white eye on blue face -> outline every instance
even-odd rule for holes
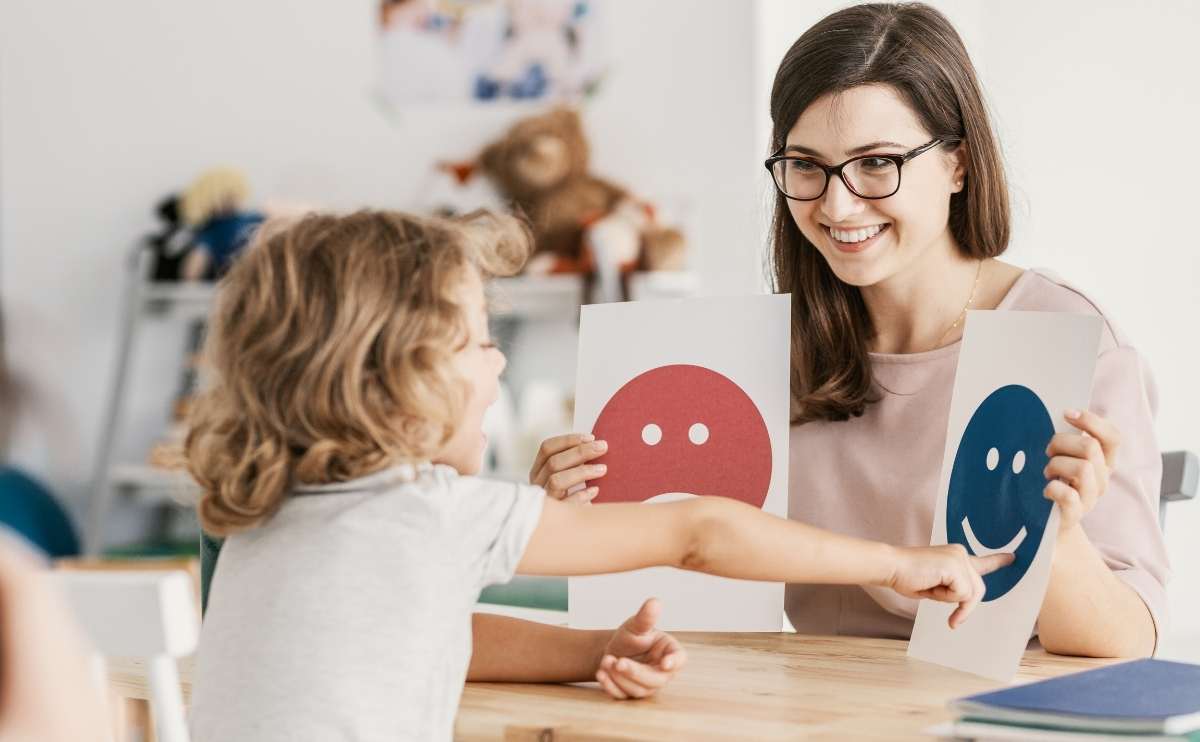
[[[1020,474],[1025,465],[1025,454],[1023,450],[1018,450],[1015,455],[1012,462],[1012,470],[1014,474]]]
[[[988,450],[986,462],[988,471],[993,471],[997,468],[999,461],[999,452],[997,448],[993,447]]]

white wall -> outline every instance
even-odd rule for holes
[[[1023,266],[1049,267],[1092,295],[1117,321],[1148,360],[1160,386],[1159,441],[1164,450],[1186,448],[1200,452],[1200,387],[1194,380],[1200,365],[1200,244],[1190,223],[1200,190],[1192,153],[1200,122],[1200,45],[1200,4],[1179,0],[1138,3],[1073,0],[1063,2],[940,0],[933,3],[956,24],[980,73],[1007,159],[1015,206],[1015,235],[1006,258]],[[1173,507],[1166,536],[1175,574],[1169,589],[1173,616],[1166,653],[1200,659],[1200,503]],[[813,22],[848,3],[759,0],[758,137],[765,148],[770,126],[766,103],[775,68],[790,44]]]
[[[1186,448],[1200,452],[1200,387],[1194,382],[1200,365],[1200,290],[1200,242],[1189,229],[1200,185],[1188,155],[1200,126],[1200,94],[1195,74],[1200,70],[1200,5],[1182,0],[1139,3],[1036,3],[1023,1],[987,5],[989,78],[1021,210],[1016,239],[1028,264],[1050,266],[1090,292],[1118,321],[1147,359],[1160,385],[1159,440],[1164,450]],[[1170,588],[1173,614],[1171,650],[1200,659],[1200,502],[1171,509],[1167,537],[1175,577]]]
[[[7,354],[21,387],[12,457],[78,506],[83,498],[113,364],[120,263],[132,240],[150,228],[152,203],[208,165],[226,162],[245,167],[259,193],[335,206],[404,205],[414,199],[433,158],[468,153],[512,119],[512,110],[408,114],[396,123],[382,115],[368,95],[374,73],[373,2],[331,3],[309,0],[90,3],[7,0],[0,4],[0,292],[7,331]],[[1163,447],[1200,449],[1200,387],[1187,381],[1200,366],[1195,324],[1200,315],[1200,259],[1188,217],[1197,193],[1189,151],[1200,120],[1194,73],[1200,66],[1200,5],[1186,1],[1130,3],[945,0],[936,3],[958,24],[979,67],[998,121],[1018,205],[1016,238],[1009,256],[1020,264],[1052,267],[1096,296],[1126,329],[1155,369],[1161,391],[1160,440]],[[709,293],[738,293],[758,288],[767,179],[759,164],[768,141],[766,95],[778,60],[798,33],[840,3],[785,0],[659,0],[649,3],[609,0],[608,16],[614,73],[587,112],[597,170],[637,189],[690,201],[695,264]],[[1174,511],[1167,536],[1177,574],[1171,589],[1178,635],[1200,630],[1200,504]],[[171,374],[178,347],[157,347],[151,367]],[[1124,189],[1109,188],[1117,172],[1129,173]],[[145,424],[152,428],[157,410],[143,410]]]
[[[53,489],[77,505],[83,500],[114,362],[121,263],[133,240],[153,226],[151,208],[158,198],[213,164],[232,163],[245,169],[259,194],[338,207],[407,205],[416,198],[435,157],[466,157],[522,112],[510,109],[407,113],[397,121],[384,117],[369,94],[375,73],[374,3],[309,0],[96,3],[7,0],[0,5],[0,291],[8,334],[6,351],[20,388],[12,457],[16,463],[48,480]],[[752,92],[752,14],[737,0],[696,4],[688,0],[649,3],[612,2],[606,6],[613,71],[586,112],[598,172],[642,192],[687,202],[691,209],[693,261],[708,291],[741,292],[753,287],[758,268],[746,258],[755,241]],[[142,401],[175,385],[178,339],[161,331],[146,352],[151,376],[134,390]],[[164,411],[160,405],[140,410],[141,439],[153,436]]]

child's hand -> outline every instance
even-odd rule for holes
[[[652,597],[644,602],[638,612],[615,631],[604,649],[595,677],[607,694],[616,699],[644,698],[652,695],[667,684],[687,662],[687,652],[677,640],[669,634],[654,628],[662,609],[660,603]]]
[[[529,482],[544,488],[549,496],[572,503],[588,503],[598,495],[598,487],[593,486],[583,489],[582,484],[602,477],[607,469],[604,465],[589,465],[588,462],[603,455],[607,450],[606,441],[596,441],[593,435],[573,433],[546,439],[540,447],[530,471]]]
[[[1105,493],[1120,441],[1119,431],[1111,422],[1093,412],[1069,410],[1064,417],[1082,433],[1059,433],[1053,436],[1045,452],[1051,457],[1042,474],[1049,480],[1043,495],[1058,504],[1061,516],[1060,534],[1076,526],[1086,514],[1094,508],[1099,498]]]
[[[940,546],[897,548],[895,567],[887,586],[906,597],[931,599],[943,602],[955,602],[959,604],[949,618],[950,628],[957,628],[982,599],[985,589],[981,576],[1006,566],[1013,561],[1013,554],[995,554],[984,557],[971,556],[960,544]]]

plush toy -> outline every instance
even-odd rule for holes
[[[632,196],[627,190],[589,172],[589,149],[578,114],[571,109],[562,108],[517,122],[502,138],[486,147],[479,159],[479,167],[500,193],[531,221],[536,252],[527,270],[536,273],[581,273],[599,278],[604,299],[616,299],[613,282],[631,270],[677,270],[683,267],[685,244],[679,230],[657,225],[653,208]]]
[[[193,230],[195,247],[185,259],[182,270],[183,279],[193,280],[218,278],[224,274],[238,251],[248,243],[254,231],[265,219],[260,213],[245,209],[250,190],[245,178],[238,170],[231,168],[214,168],[201,174],[185,191],[180,202],[180,210],[185,224]]]
[[[144,241],[145,247],[151,251],[153,261],[150,271],[150,279],[154,281],[177,281],[180,277],[183,262],[192,246],[192,233],[183,226],[179,210],[179,195],[173,193],[163,198],[156,207],[156,212],[162,223],[160,231],[147,236]]]

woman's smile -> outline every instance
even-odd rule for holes
[[[826,225],[822,225],[823,230],[833,246],[838,250],[845,253],[862,253],[883,239],[884,235],[888,232],[891,225],[888,222],[861,227],[834,227]]]

